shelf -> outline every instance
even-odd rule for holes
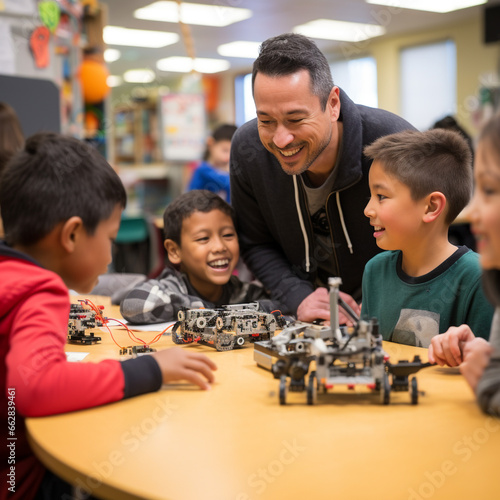
[[[148,103],[139,103],[132,106],[118,108],[113,111],[113,136],[114,156],[113,163],[118,163],[123,162],[135,164],[153,164],[161,161],[162,157],[159,142],[159,128],[156,105]]]

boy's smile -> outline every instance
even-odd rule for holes
[[[217,209],[206,212],[196,211],[188,217],[183,220],[181,235],[181,245],[176,245],[169,239],[170,245],[167,249],[170,261],[174,264],[180,265],[181,271],[185,272],[194,288],[205,298],[212,301],[218,300],[222,293],[222,286],[228,282],[239,259],[239,247],[236,233],[233,222],[230,216]]]
[[[364,211],[374,229],[374,236],[379,247],[385,250],[404,250],[412,247],[416,236],[418,239],[418,230],[421,225],[424,208],[423,203],[412,199],[410,189],[406,185],[384,171],[382,163],[375,160],[370,168],[369,179],[371,197]]]

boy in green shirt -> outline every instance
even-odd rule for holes
[[[374,229],[374,236],[379,247],[386,250],[369,261],[365,268],[362,287],[363,299],[361,314],[378,318],[382,335],[385,340],[421,347],[428,347],[433,337],[453,326],[468,324],[475,332],[488,332],[494,310],[484,296],[481,286],[481,271],[477,254],[464,246],[457,247],[448,241],[448,227],[469,201],[472,189],[472,170],[470,149],[464,139],[454,132],[435,129],[424,132],[407,131],[383,137],[364,149],[365,155],[374,160],[369,175],[371,197],[364,211]]]

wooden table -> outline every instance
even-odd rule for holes
[[[211,391],[202,391],[185,384],[170,386],[158,392],[93,409],[58,416],[27,419],[27,425],[33,449],[45,465],[68,481],[91,490],[95,496],[112,499],[234,500],[329,499],[353,500],[382,499],[499,499],[500,420],[482,414],[464,380],[456,370],[431,367],[418,372],[419,388],[425,392],[417,406],[409,405],[409,393],[392,393],[390,406],[381,405],[377,396],[369,393],[335,390],[326,395],[319,395],[317,406],[307,406],[305,393],[289,393],[287,406],[278,405],[278,381],[253,362],[253,346],[227,352],[219,352],[207,346],[191,344],[181,348],[208,354],[218,365],[217,379]],[[119,356],[118,349],[104,333],[102,344],[91,346],[68,346],[68,350],[90,351],[89,361]],[[400,359],[412,359],[417,352],[426,360],[426,350],[384,343],[393,363]],[[161,346],[172,346],[169,336],[161,339]],[[143,333],[143,338],[153,338],[155,334]]]

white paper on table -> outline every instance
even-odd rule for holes
[[[78,362],[83,360],[89,353],[87,352],[66,352],[67,361],[72,362]]]

